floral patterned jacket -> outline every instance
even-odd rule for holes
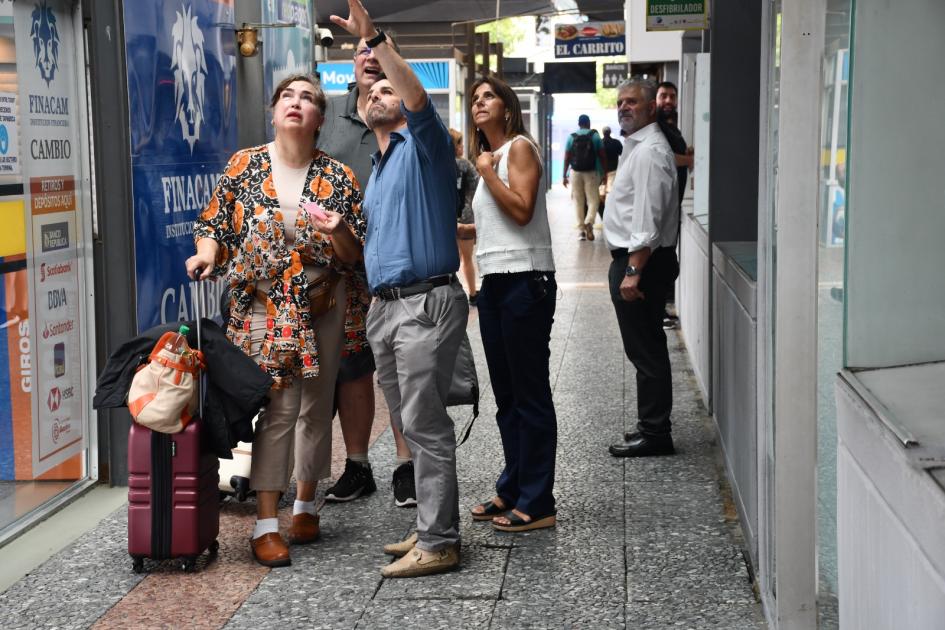
[[[304,378],[317,376],[319,367],[317,340],[312,329],[309,302],[305,289],[308,282],[302,265],[329,266],[351,278],[353,267],[335,259],[330,237],[317,231],[305,211],[298,212],[295,243],[291,247],[286,243],[283,218],[272,176],[270,155],[266,145],[240,150],[232,156],[206,207],[194,224],[194,239],[211,238],[221,244],[213,272],[213,276],[225,276],[230,286],[230,316],[227,325],[227,337],[249,355],[250,349],[250,323],[256,283],[260,280],[271,280],[267,304],[267,331],[262,345],[259,363],[276,381],[276,387],[288,387],[296,375]],[[340,213],[363,245],[365,224],[361,214],[361,191],[351,169],[321,151],[315,150],[299,204],[315,200],[326,209]],[[352,353],[366,346],[365,330],[362,326],[345,327],[345,353]],[[346,312],[357,311],[355,291],[348,290]]]

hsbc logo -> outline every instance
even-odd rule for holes
[[[72,262],[63,262],[65,263],[51,264],[42,263],[40,266],[40,281],[44,282],[47,278],[66,273],[71,272],[72,268]]]
[[[67,400],[73,398],[74,388],[71,386],[61,390],[57,387],[53,387],[50,391],[47,398],[47,405],[50,411],[54,413],[60,409],[63,400]]]

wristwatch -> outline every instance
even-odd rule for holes
[[[636,267],[629,263],[625,271],[625,277],[631,277],[636,276],[640,274],[640,270]]]
[[[366,40],[365,43],[369,48],[375,48],[386,41],[386,33],[382,30],[378,30],[377,35],[369,40]]]

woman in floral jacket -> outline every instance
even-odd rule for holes
[[[185,262],[190,277],[224,276],[230,287],[228,337],[276,380],[268,404],[257,420],[250,484],[257,493],[257,519],[250,546],[257,561],[271,567],[291,564],[288,548],[278,529],[277,508],[279,494],[287,488],[294,454],[298,492],[288,538],[295,545],[315,541],[320,531],[314,502],[317,480],[329,476],[332,394],[342,351],[364,343],[364,328],[345,331],[345,279],[362,253],[364,226],[360,210],[361,194],[351,169],[314,148],[318,130],[324,120],[325,96],[317,81],[303,74],[286,78],[276,88],[271,102],[275,141],[269,144],[239,151],[231,159],[208,204],[195,223],[194,232],[197,253]],[[300,416],[302,388],[317,408]]]

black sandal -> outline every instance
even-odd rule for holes
[[[556,524],[556,512],[546,515],[533,517],[527,521],[522,518],[511,510],[501,515],[508,519],[509,525],[500,524],[493,520],[492,525],[495,530],[506,532],[522,532],[537,529],[554,527]]]
[[[493,517],[504,514],[508,511],[508,507],[500,507],[491,499],[476,506],[484,509],[480,512],[469,511],[474,521],[487,521],[492,520]]]

